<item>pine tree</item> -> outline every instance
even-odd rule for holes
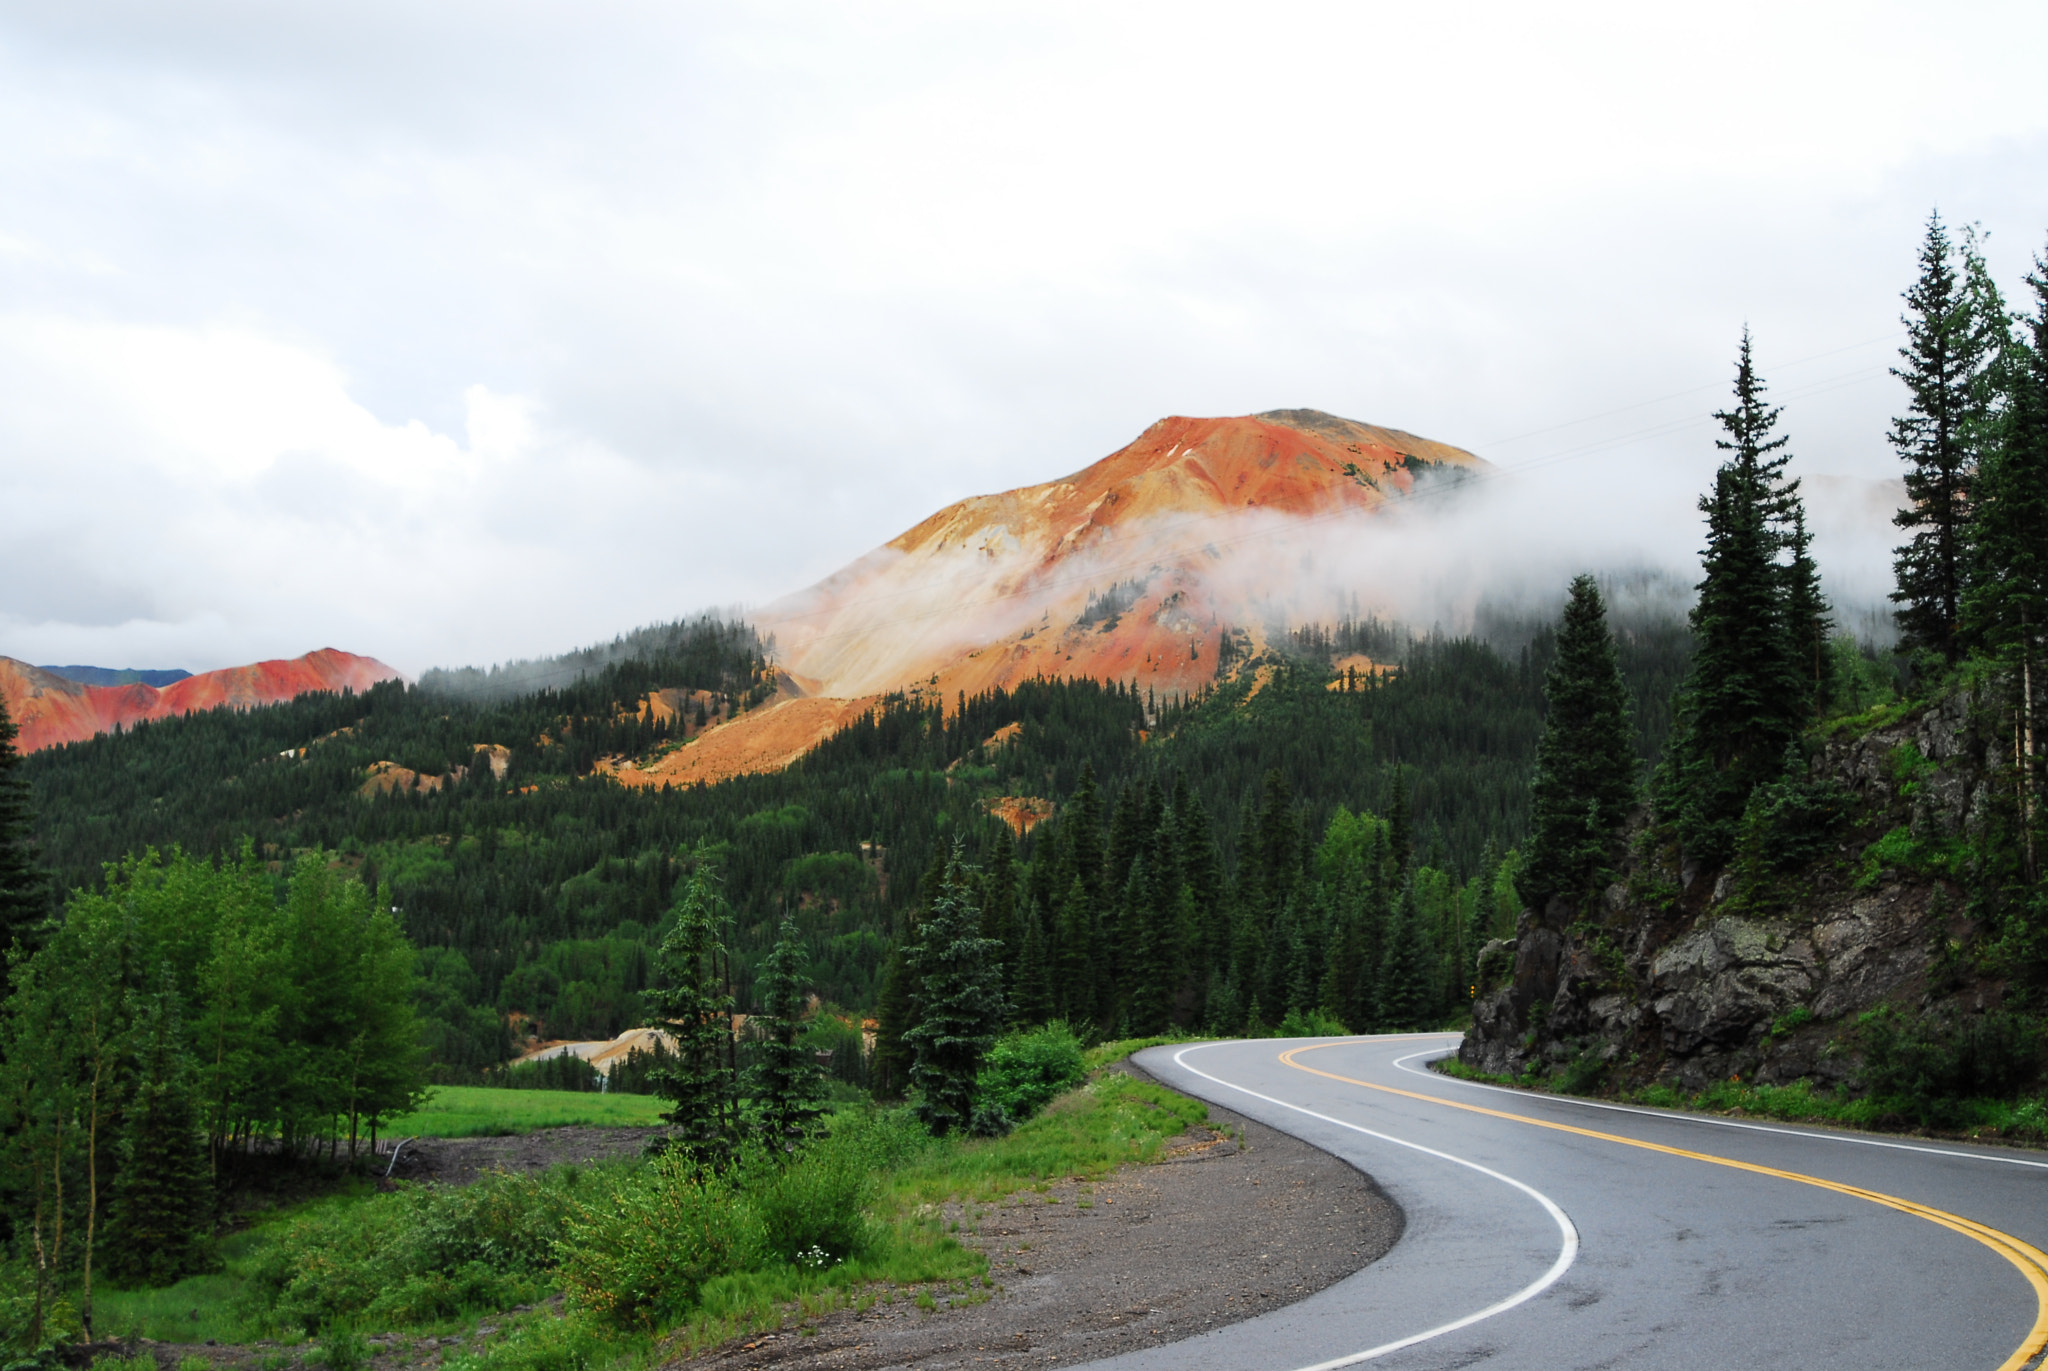
[[[998,944],[995,953],[1006,991],[1011,986],[1022,938],[1018,922],[1018,885],[1013,845],[1005,831],[994,842],[983,880],[983,935]]]
[[[1058,950],[1055,971],[1055,989],[1061,1016],[1075,1026],[1098,1021],[1097,979],[1101,963],[1098,955],[1096,918],[1086,886],[1078,875],[1073,876],[1058,914]]]
[[[1812,698],[1787,629],[1788,572],[1779,559],[1792,537],[1784,525],[1797,513],[1797,487],[1783,480],[1785,438],[1772,436],[1780,412],[1764,404],[1765,385],[1754,369],[1746,330],[1738,359],[1735,408],[1715,414],[1729,435],[1716,446],[1732,455],[1717,471],[1713,491],[1699,502],[1709,527],[1698,600],[1689,616],[1696,650],[1674,702],[1672,733],[1655,786],[1659,818],[1673,824],[1687,858],[1713,866],[1727,860],[1751,789],[1779,777],[1787,745],[1797,737],[1808,717]]]
[[[1022,945],[1014,970],[1012,997],[1014,1021],[1020,1025],[1029,1026],[1045,1023],[1056,1016],[1057,1008],[1053,991],[1043,911],[1034,903],[1024,914],[1024,929]]]
[[[1404,1031],[1428,1027],[1433,1018],[1433,982],[1417,910],[1413,885],[1403,890],[1388,931],[1380,979],[1380,1013],[1383,1028],[1390,1031]]]
[[[818,1131],[827,1109],[821,1102],[822,1076],[813,1053],[801,1044],[802,1014],[809,988],[808,957],[793,919],[783,918],[776,943],[763,962],[755,984],[763,1035],[756,1062],[748,1071],[747,1093],[758,1113],[761,1131],[776,1149],[791,1153],[803,1147]]]
[[[158,990],[138,1003],[133,1032],[137,1046],[134,1084],[127,1106],[120,1167],[111,1191],[106,1271],[118,1285],[164,1287],[206,1268],[211,1257],[208,1235],[212,1193],[178,1015],[178,993],[169,968],[165,966]]]
[[[35,861],[33,816],[27,782],[19,773],[21,759],[15,747],[19,729],[8,714],[4,700],[0,700],[0,956],[17,941],[29,946],[49,912],[47,880]]]
[[[936,1136],[991,1125],[976,1113],[976,1082],[983,1058],[998,1036],[1009,1012],[993,965],[991,942],[980,935],[980,912],[973,905],[956,843],[943,888],[924,919],[908,960],[920,979],[914,1026],[903,1035],[913,1054],[911,1081],[920,1093],[917,1115]]]
[[[675,910],[675,923],[656,955],[656,985],[643,993],[652,1007],[651,1026],[665,1029],[675,1041],[673,1063],[652,1075],[656,1092],[672,1106],[661,1116],[669,1131],[658,1146],[680,1149],[700,1166],[723,1167],[737,1142],[732,1005],[722,931],[727,919],[724,901],[705,862],[701,858],[680,891]]]
[[[1413,858],[1413,843],[1411,805],[1405,767],[1396,762],[1393,769],[1394,773],[1391,799],[1388,812],[1388,838],[1395,881],[1404,880],[1410,869]]]
[[[2015,351],[2008,374],[2009,398],[1995,449],[1987,457],[1975,489],[1972,531],[1972,577],[1962,605],[1966,637],[2013,675],[2012,747],[2024,875],[2028,881],[2039,880],[2042,771],[2041,707],[2048,684],[2048,257],[2036,259],[2036,272],[2028,278],[2035,308],[2024,318],[2028,337]]]
[[[908,920],[884,964],[877,996],[877,1032],[870,1065],[872,1090],[880,1099],[898,1098],[908,1086],[911,1057],[902,1037],[911,1025],[914,975],[907,962],[907,947],[915,935],[915,923]]]
[[[1787,637],[1809,700],[1808,714],[1825,718],[1833,702],[1833,673],[1829,645],[1834,631],[1833,611],[1822,590],[1818,568],[1811,555],[1811,536],[1806,527],[1803,504],[1795,498],[1790,511],[1791,530],[1785,541],[1792,557],[1784,569]]]
[[[1599,589],[1590,574],[1574,578],[1556,638],[1556,652],[1544,683],[1546,715],[1531,784],[1530,870],[1525,889],[1538,912],[1555,896],[1574,906],[1606,878],[1615,844],[1637,795],[1635,738],[1628,695]]]
[[[1984,427],[1984,372],[1991,359],[1991,347],[1966,279],[1956,270],[1957,253],[1937,213],[1931,215],[1919,256],[1920,275],[1905,295],[1908,342],[1899,352],[1906,365],[1892,372],[1905,382],[1911,396],[1908,414],[1894,420],[1889,440],[1906,466],[1907,505],[1894,516],[1895,524],[1912,535],[1895,553],[1896,588],[1893,593],[1903,648],[1927,650],[1952,663],[1962,652],[1959,624],[1967,575],[1968,501],[1977,463],[1974,447]]]

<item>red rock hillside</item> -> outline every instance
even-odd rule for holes
[[[272,660],[198,674],[161,689],[139,684],[105,687],[85,686],[7,657],[0,657],[0,695],[20,732],[16,745],[22,753],[82,740],[123,725],[227,705],[239,709],[287,700],[308,692],[358,690],[399,677],[398,671],[376,660],[328,648],[287,660]]]
[[[1046,484],[959,501],[817,586],[766,608],[757,624],[777,637],[781,665],[816,694],[850,698],[936,681],[945,698],[1039,676],[1133,680],[1166,692],[1215,680],[1220,637],[1234,628],[1256,640],[1275,610],[1306,579],[1288,540],[1308,519],[1322,525],[1351,514],[1366,515],[1410,492],[1418,476],[1432,468],[1472,472],[1488,465],[1462,449],[1307,409],[1232,418],[1168,418],[1155,423],[1132,444],[1074,474]]]
[[[1314,603],[1318,579],[1304,563],[1316,545],[1361,532],[1340,525],[1408,496],[1425,473],[1472,473],[1488,465],[1462,449],[1309,410],[1287,410],[1246,417],[1161,419],[1127,447],[1061,480],[955,503],[806,592],[770,605],[754,622],[775,638],[783,688],[773,702],[714,728],[659,757],[616,767],[616,777],[628,785],[685,784],[780,768],[862,712],[884,691],[935,687],[943,700],[1040,676],[1132,681],[1165,693],[1213,683],[1226,634],[1241,654],[1260,650],[1268,624],[1335,618],[1338,605]]]

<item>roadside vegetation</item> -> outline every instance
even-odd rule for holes
[[[1599,1098],[1631,1105],[1885,1132],[1914,1131],[1975,1141],[2033,1146],[2048,1145],[2048,1096],[1959,1096],[1929,1092],[1876,1094],[1817,1086],[1805,1079],[1782,1085],[1729,1080],[1693,1092],[1662,1084],[1599,1093]],[[1570,1075],[1555,1076],[1538,1068],[1518,1076],[1483,1072],[1449,1058],[1434,1064],[1441,1073],[1465,1080],[1561,1095],[1588,1095],[1590,1090],[1573,1090]]]
[[[645,1160],[555,1169],[534,1176],[491,1174],[466,1187],[348,1184],[336,1193],[261,1216],[219,1245],[220,1269],[159,1289],[101,1295],[101,1332],[189,1343],[279,1340],[289,1361],[334,1365],[367,1355],[366,1337],[460,1338],[445,1364],[481,1368],[636,1366],[745,1333],[803,1322],[849,1304],[898,1299],[934,1308],[990,1296],[987,1260],[960,1240],[989,1205],[1029,1201],[1059,1179],[1100,1177],[1122,1165],[1153,1160],[1167,1141],[1206,1118],[1205,1106],[1128,1075],[1102,1071],[1083,1084],[1083,1049],[1062,1026],[1002,1039],[988,1083],[1023,1120],[1001,1137],[933,1136],[908,1107],[840,1109],[799,1154],[739,1147],[718,1171],[700,1168],[679,1148]],[[1098,1060],[1115,1060],[1141,1043],[1095,1048]]]

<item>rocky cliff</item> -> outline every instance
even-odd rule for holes
[[[1658,1081],[1693,1089],[1734,1076],[1774,1085],[1802,1078],[1829,1085],[1851,1082],[1860,1067],[1857,1016],[1886,1003],[1953,1025],[2000,1007],[2004,985],[1977,972],[1969,950],[1986,931],[1969,917],[1965,885],[1994,807],[1999,741],[1979,731],[1970,697],[1958,693],[1897,720],[1876,714],[1815,744],[1809,778],[1788,803],[1803,823],[1752,825],[1745,851],[1721,871],[1686,864],[1639,815],[1623,874],[1589,915],[1570,922],[1560,902],[1522,914],[1514,939],[1488,944],[1481,954],[1472,1028],[1460,1053],[1465,1065],[1505,1075],[1546,1068],[1618,1085]]]

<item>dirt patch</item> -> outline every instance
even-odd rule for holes
[[[492,1171],[535,1172],[566,1163],[583,1164],[641,1156],[649,1138],[662,1131],[659,1127],[633,1128],[582,1126],[538,1129],[524,1135],[454,1139],[424,1138],[405,1143],[390,1174],[396,1179],[462,1185]]]
[[[646,762],[600,762],[593,768],[628,786],[711,784],[740,775],[780,771],[873,707],[873,699],[785,698],[709,728],[690,742]]]
[[[810,1324],[727,1344],[671,1366],[699,1369],[951,1368],[963,1364],[1056,1368],[1181,1339],[1303,1299],[1382,1256],[1401,1235],[1401,1211],[1362,1172],[1297,1140],[1212,1105],[1210,1129],[1190,1129],[1157,1164],[1124,1168],[1098,1184],[1062,1182],[1046,1193],[1022,1192],[995,1206],[947,1209],[963,1240],[988,1253],[995,1290],[931,1289],[935,1309],[920,1310],[915,1290],[898,1290],[862,1312],[843,1310]]]
[[[1021,836],[1054,814],[1056,808],[1049,800],[1030,796],[1003,796],[989,798],[983,802],[984,809],[993,816],[1002,820]]]

